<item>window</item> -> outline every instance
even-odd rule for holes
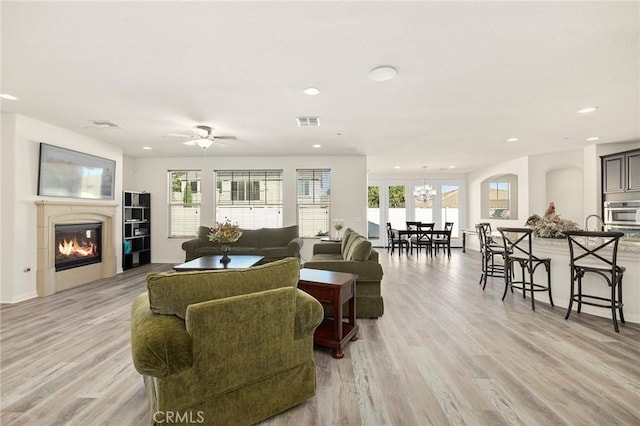
[[[221,222],[228,218],[231,222],[237,222],[241,228],[249,229],[282,227],[282,170],[219,170],[215,172],[216,190],[216,221]]]
[[[201,170],[168,170],[169,206],[169,227],[168,234],[170,238],[176,237],[189,237],[197,235],[200,219],[201,195],[200,187],[201,177]]]
[[[299,233],[301,237],[310,237],[325,236],[329,235],[330,225],[330,170],[322,169],[297,170],[297,204]]]
[[[517,193],[518,183],[518,176],[514,174],[508,174],[504,175],[494,176],[484,180],[481,185],[482,193],[481,217],[484,219],[517,219],[518,210],[517,212],[518,197]]]
[[[492,218],[503,218],[505,214],[509,211],[509,201],[510,199],[509,182],[489,182],[489,209],[490,207],[489,216]]]

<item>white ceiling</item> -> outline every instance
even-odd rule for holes
[[[602,143],[640,140],[640,2],[117,2],[1,2],[2,35],[2,91],[21,98],[17,101],[2,101],[2,110],[19,113],[124,147],[125,154],[135,157],[269,155],[367,155],[369,170],[376,174],[422,173],[423,164],[433,172],[455,165],[448,173],[460,173],[524,155],[580,148],[590,143],[585,138],[599,136]],[[184,138],[165,136],[172,133],[187,133],[198,124],[212,125],[218,135],[235,135],[237,140],[215,145],[203,152],[198,146],[183,146]],[[398,69],[397,78],[384,82],[369,81],[367,72],[378,65],[392,65]],[[296,116],[319,116],[320,128],[298,128]],[[109,120],[121,126],[117,129],[90,128],[91,120]],[[318,96],[303,95],[302,90],[311,85],[322,90]],[[597,105],[597,113],[577,114],[577,109]],[[512,137],[520,138],[515,144],[505,140]]]

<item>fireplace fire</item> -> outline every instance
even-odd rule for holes
[[[101,240],[102,223],[80,223],[76,224],[55,224],[55,270],[60,271],[101,262],[102,261],[101,248],[102,241]]]

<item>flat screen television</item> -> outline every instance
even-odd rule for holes
[[[114,196],[115,174],[115,161],[44,143],[40,143],[38,186],[38,195],[43,196],[113,200]]]

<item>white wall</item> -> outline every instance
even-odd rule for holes
[[[296,192],[296,169],[306,168],[331,169],[331,218],[344,218],[345,227],[350,227],[365,236],[367,231],[367,198],[366,157],[360,156],[335,157],[331,156],[312,156],[307,157],[201,157],[134,159],[127,158],[125,163],[129,169],[123,175],[133,177],[125,182],[124,190],[145,191],[151,193],[151,207],[152,263],[177,263],[185,261],[181,243],[188,239],[168,238],[167,171],[183,169],[188,170],[202,170],[201,187],[202,191],[201,224],[210,227],[214,222],[214,170],[219,169],[229,170],[238,169],[283,169],[283,226],[295,225],[297,221]],[[302,252],[303,259],[310,259],[315,239],[306,239]]]
[[[11,113],[2,113],[2,180],[2,227],[0,244],[2,252],[2,262],[0,290],[0,302],[15,302],[36,296],[37,243],[36,238],[37,225],[35,200],[47,200],[83,202],[79,199],[46,197],[37,196],[37,187],[39,156],[39,143],[42,142],[114,160],[116,163],[115,200],[104,202],[120,204],[122,187],[122,148],[109,144],[27,117]],[[115,242],[121,241],[121,227],[115,226]],[[116,264],[121,265],[120,252]],[[116,220],[120,221],[120,213]]]

